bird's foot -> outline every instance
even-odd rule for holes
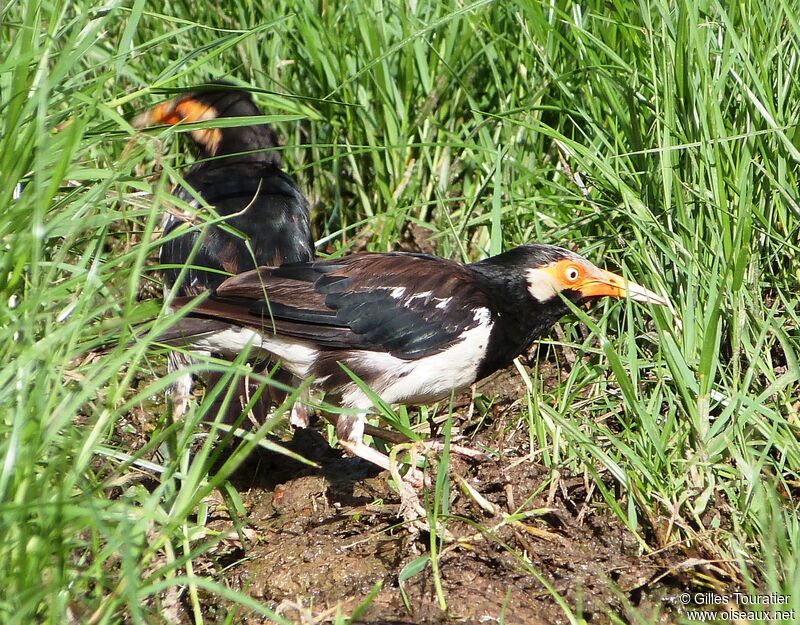
[[[289,424],[292,430],[309,428],[314,419],[315,415],[313,409],[306,405],[296,400],[292,407],[289,418]]]
[[[481,451],[472,449],[461,445],[449,444],[449,452],[472,460],[483,461],[491,460],[491,456]],[[443,441],[430,440],[421,442],[425,450],[436,451],[434,452],[440,453],[445,449],[445,445]]]
[[[416,443],[402,443],[393,447],[388,456],[360,441],[349,441],[345,439],[340,439],[341,446],[349,453],[390,472],[400,493],[401,501],[401,516],[405,519],[415,519],[425,516],[424,508],[420,505],[417,495],[426,485],[430,485],[422,471],[416,467],[416,456],[420,446]],[[411,466],[404,476],[400,474],[400,463],[398,459],[398,453],[408,450],[411,454]]]
[[[433,531],[429,524],[427,512],[420,502],[418,493],[425,488],[433,488],[432,482],[417,466],[417,455],[428,449],[434,449],[442,446],[437,442],[405,442],[393,446],[388,456],[369,446],[354,436],[346,436],[350,431],[338,429],[346,424],[339,422],[337,426],[337,434],[342,434],[339,439],[342,447],[349,453],[390,472],[400,495],[400,504],[399,515],[405,522],[410,531],[415,535],[422,531]],[[409,452],[409,469],[404,475],[400,474],[399,454]],[[437,521],[435,532],[447,541],[453,539],[442,523]],[[464,450],[469,457],[483,457],[479,452],[451,445],[449,450],[458,453]]]
[[[416,537],[421,531],[430,532],[434,531],[431,527],[427,512],[419,500],[419,492],[425,487],[432,487],[429,478],[416,467],[416,456],[418,452],[426,447],[424,443],[406,443],[393,447],[389,456],[390,472],[398,488],[400,497],[399,515],[403,520],[411,533]],[[406,450],[411,454],[411,466],[409,470],[404,476],[400,476],[397,459],[398,453]],[[437,519],[435,533],[447,542],[452,542],[454,538],[441,521]]]
[[[417,455],[423,446],[416,442],[399,443],[391,448],[388,458],[388,469],[401,491],[402,497],[402,490],[401,483],[415,491],[420,491],[425,487],[431,487],[430,481],[425,475],[417,466]],[[398,454],[407,450],[410,455],[409,468],[405,475],[401,476],[399,470]]]

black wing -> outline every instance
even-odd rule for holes
[[[460,264],[427,255],[398,254],[358,254],[339,260],[304,263],[274,268],[264,268],[231,278],[219,287],[211,300],[203,303],[195,310],[198,314],[231,319],[285,336],[309,340],[322,347],[336,349],[365,349],[388,352],[403,359],[415,359],[440,351],[459,339],[462,333],[483,321],[476,311],[482,308],[491,309],[489,298],[472,272]]]
[[[170,287],[174,284],[198,240],[202,237],[197,251],[179,289],[181,295],[195,294],[218,286],[230,275],[250,270],[261,265],[279,265],[310,260],[314,255],[306,200],[292,179],[276,168],[259,164],[236,163],[209,168],[208,164],[198,166],[187,174],[186,182],[222,216],[227,216],[225,223],[236,230],[238,235],[214,224],[203,231],[201,225],[163,243],[160,254],[160,263],[175,266],[164,270],[165,283]],[[166,237],[185,222],[170,214],[163,230]],[[192,196],[184,189],[177,193],[185,202],[192,202]]]

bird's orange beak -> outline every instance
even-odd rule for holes
[[[588,298],[608,296],[620,298],[627,297],[639,302],[668,306],[668,301],[651,291],[614,273],[600,269],[596,271],[586,277],[577,289],[582,295]]]

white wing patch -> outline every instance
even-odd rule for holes
[[[403,306],[407,308],[412,308],[412,305],[415,300],[423,300],[423,304],[430,302],[437,302],[434,306],[438,309],[444,309],[452,301],[452,297],[442,298],[436,297],[432,297],[432,291],[425,291],[412,295],[403,302]],[[398,288],[394,288],[392,295],[395,299],[399,299],[394,292]]]
[[[429,298],[432,292],[430,291],[424,291],[426,292],[421,292],[414,295],[408,298],[406,306],[408,304],[409,304],[415,300],[420,299],[427,300],[425,299]]]

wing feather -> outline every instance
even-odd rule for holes
[[[341,349],[363,349],[388,352],[403,359],[415,359],[440,351],[460,340],[462,333],[479,323],[478,308],[491,309],[489,297],[471,271],[460,264],[429,256],[395,253],[391,254],[359,254],[335,260],[261,268],[232,277],[219,286],[210,300],[199,305],[193,312],[214,318],[227,317],[235,322],[282,335],[310,341],[322,348]]]

